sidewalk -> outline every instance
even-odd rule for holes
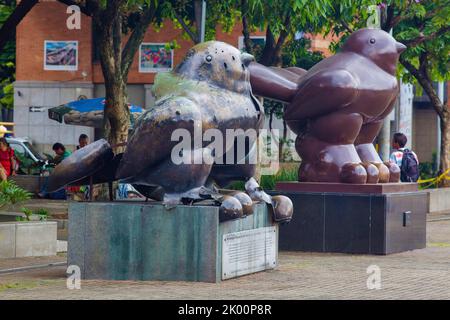
[[[281,252],[279,258],[279,266],[274,270],[250,275],[216,284],[179,282],[121,281],[81,281],[81,290],[70,290],[66,288],[66,280],[65,267],[53,267],[6,274],[0,274],[0,299],[450,299],[450,216],[439,216],[439,220],[429,216],[428,226],[427,248],[388,256],[353,255]],[[49,258],[33,258],[9,260],[0,260],[0,270],[20,265],[41,264],[64,261],[64,257],[51,257]],[[366,284],[368,276],[366,270],[369,265],[377,265],[381,270],[381,290],[368,290]]]

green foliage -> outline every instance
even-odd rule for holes
[[[297,67],[302,68],[307,70],[325,58],[324,57],[321,51],[311,51],[311,40],[303,37],[299,39],[294,39],[288,42],[283,48],[282,60],[284,67]]]
[[[195,12],[195,4],[197,1],[197,5],[201,5],[201,1],[189,0],[173,0],[169,1],[164,1],[161,5],[160,13],[161,18],[167,18],[172,20],[176,28],[184,30],[183,39],[192,39],[195,43],[199,41],[199,32],[198,27],[195,22],[197,18]],[[214,40],[216,35],[216,29],[217,25],[220,25],[223,31],[227,33],[232,31],[240,14],[237,5],[238,2],[234,0],[207,0],[207,9],[205,25],[205,41]]]
[[[427,72],[432,81],[445,81],[450,80],[449,55],[450,49],[450,0],[436,0],[434,1],[426,1],[414,2],[409,8],[408,13],[404,14],[405,19],[394,28],[394,37],[401,42],[407,43],[408,49],[401,55],[404,59],[411,63],[417,68],[419,67],[419,60],[425,53],[427,58],[424,66],[427,70]],[[417,84],[417,80],[402,67],[400,73],[403,81]],[[425,38],[430,36],[430,38],[417,45],[412,42],[416,39]],[[447,28],[445,32],[439,33],[445,28]],[[438,33],[438,36],[432,36]]]
[[[439,175],[439,171],[437,167],[437,153],[433,151],[432,157],[432,161],[430,162],[421,162],[419,165],[420,179],[422,180],[426,180],[430,179],[435,178]],[[435,183],[424,183],[426,184],[421,184],[420,187],[425,188],[436,188],[439,186]]]
[[[8,180],[0,182],[0,208],[4,206],[19,203],[31,199],[31,194],[27,191],[23,189],[16,185],[14,181]]]
[[[13,83],[15,79],[15,43],[9,41],[0,53],[0,107],[13,108]],[[4,4],[0,4],[0,27],[5,22],[13,11],[15,6],[14,1],[12,1],[9,3],[5,2]]]
[[[33,211],[30,209],[25,208],[21,208],[22,213],[26,214],[25,215],[25,216],[24,220],[19,220],[22,221],[30,221],[31,219],[32,214],[33,216]],[[20,216],[19,218],[21,218]]]
[[[291,167],[289,168],[281,168],[276,175],[265,175],[261,176],[260,185],[262,189],[267,190],[274,190],[277,182],[286,181],[298,181],[298,167]],[[241,181],[237,181],[232,183],[226,187],[228,189],[245,191],[245,182]]]
[[[331,32],[342,37],[329,48],[333,51],[337,51],[351,31],[366,27],[371,13],[369,7],[376,5],[381,14],[381,28],[388,32],[393,26],[393,35],[397,40],[406,44],[408,48],[401,57],[417,68],[419,67],[419,59],[425,52],[427,57],[424,67],[432,81],[445,81],[450,80],[449,55],[450,43],[450,0],[417,1],[393,0],[386,0],[382,2],[378,0],[343,0],[334,2],[332,8],[327,14],[328,19],[323,24],[326,33]],[[401,65],[399,65],[399,74],[404,82],[417,84],[417,79]],[[387,18],[392,12],[392,19]]]
[[[16,221],[31,221],[33,216],[37,216],[40,222],[41,221],[46,221],[49,215],[48,210],[44,209],[45,208],[40,208],[34,211],[30,209],[26,208],[22,208],[21,210],[25,215],[25,217],[18,217],[17,216]]]
[[[330,10],[333,1],[327,0],[248,0],[248,11],[249,23],[255,28],[261,28],[265,26],[269,26],[273,34],[277,36],[284,30],[291,35],[298,31],[309,32],[315,32],[322,24],[322,20],[326,18],[326,12]],[[291,18],[291,23],[285,24],[287,15]]]
[[[265,190],[274,190],[277,182],[286,181],[298,181],[298,168],[281,168],[276,175],[265,175],[261,176],[261,181],[260,186]]]

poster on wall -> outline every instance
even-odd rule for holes
[[[74,71],[78,69],[78,41],[44,41],[44,70]]]
[[[149,72],[155,72],[170,71],[173,66],[173,50],[167,50],[164,43],[142,43],[140,47],[139,54],[139,71],[144,73]]]
[[[266,39],[266,37],[264,36],[250,36],[250,41],[252,44],[252,45],[256,50],[257,51],[262,51],[265,45]],[[240,36],[238,40],[238,49],[240,50],[244,50],[245,48],[244,41],[244,37],[242,36]]]

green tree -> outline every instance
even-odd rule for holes
[[[191,1],[183,0],[175,1],[139,0],[84,0],[78,1],[58,0],[68,5],[74,4],[79,5],[82,12],[92,17],[93,28],[98,41],[99,55],[103,76],[105,80],[106,97],[105,112],[105,131],[110,143],[115,146],[115,152],[121,152],[124,148],[123,143],[127,141],[130,118],[127,102],[127,92],[126,87],[129,70],[138,49],[148,28],[152,26],[156,29],[163,27],[164,19],[172,19],[177,22],[179,27],[184,29],[189,37],[191,37],[194,43],[198,42],[200,37],[197,29],[192,29],[199,24],[199,15],[198,10],[200,1],[196,0]],[[215,18],[219,17],[218,8],[223,4],[218,1],[211,1],[215,6],[210,12],[218,12],[214,19],[212,15],[208,19],[210,26]],[[217,20],[227,25],[232,19],[225,19],[225,13],[223,19]]]
[[[330,11],[332,1],[328,0],[241,0],[240,3],[245,48],[250,53],[254,52],[250,39],[250,32],[256,29],[260,29],[265,28],[266,40],[265,45],[258,60],[262,64],[268,66],[282,66],[282,54],[284,45],[298,32],[315,32],[320,30],[323,19],[326,19],[325,12]]]
[[[4,45],[0,52],[0,109],[2,108],[9,109],[13,108],[13,83],[15,79],[15,42],[13,39],[8,41],[6,39]],[[15,1],[4,1],[3,4],[0,4],[0,26],[3,26],[5,23],[11,16],[14,11],[15,7]]]
[[[144,0],[140,1],[134,0],[88,0],[80,1],[58,0],[68,5],[78,4],[82,12],[92,17],[92,23],[97,37],[102,71],[105,82],[106,100],[104,113],[105,117],[105,133],[116,152],[121,152],[124,148],[123,143],[127,141],[130,118],[129,110],[127,104],[127,91],[126,87],[128,75],[132,62],[148,28],[153,24],[158,24],[160,12],[159,1],[155,0]]]
[[[450,0],[386,0],[382,3],[368,0],[350,1],[333,2],[333,7],[328,15],[328,19],[324,24],[328,30],[343,36],[342,39],[355,30],[366,26],[369,18],[373,12],[369,9],[371,5],[376,5],[380,13],[380,25],[382,29],[388,32],[393,29],[393,36],[399,41],[405,44],[408,48],[400,57],[399,75],[403,81],[419,85],[427,95],[433,108],[436,112],[440,120],[441,135],[440,164],[440,173],[450,169],[450,114],[448,104],[444,104],[439,98],[433,82],[450,80],[449,61],[450,35]],[[335,48],[339,47],[338,43]]]
[[[202,10],[202,0],[167,0],[162,3],[162,8],[163,16],[172,19],[175,23],[177,27],[184,30],[186,38],[190,39],[195,44],[199,43],[201,39],[200,31]],[[231,32],[240,14],[239,8],[237,4],[236,0],[207,0],[205,19],[205,41],[214,40],[216,33],[216,28],[219,24],[225,32]]]

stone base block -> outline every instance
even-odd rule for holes
[[[387,254],[422,248],[426,247],[426,231],[427,197],[426,192],[365,193],[309,192],[292,191],[292,184],[289,190],[276,192],[290,197],[294,204],[294,214],[290,224],[280,226],[279,250],[369,254]]]
[[[56,255],[57,245],[57,226],[56,222],[16,222],[0,223],[0,258],[28,257],[33,256],[49,256]]]
[[[101,203],[73,202],[69,207],[68,264],[80,266],[82,279],[189,281],[215,282],[254,272],[273,268],[277,265],[278,247],[278,226],[273,221],[265,204],[256,204],[252,215],[239,219],[219,223],[219,209],[215,206],[178,206],[172,209],[166,209],[163,205],[156,203],[116,202]]]

